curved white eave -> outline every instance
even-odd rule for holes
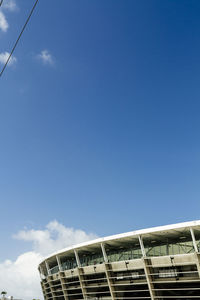
[[[189,227],[187,228],[198,226],[200,226],[200,220],[196,220],[196,221],[185,222],[168,225],[161,226],[144,229],[129,232],[120,234],[113,235],[101,238],[99,238],[78,244],[65,248],[64,248],[49,255],[43,259],[40,263],[40,264],[44,262],[46,260],[52,257],[66,252],[75,249],[77,249],[94,244],[99,244],[107,241],[111,241],[116,240],[127,237],[134,236],[136,237],[140,235],[148,234],[152,233],[179,229]]]

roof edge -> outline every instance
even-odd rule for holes
[[[110,236],[102,237],[92,240],[91,240],[67,247],[53,253],[45,257],[39,264],[39,265],[43,263],[46,260],[52,257],[60,254],[74,249],[78,249],[85,246],[89,246],[93,244],[99,244],[107,241],[120,239],[123,238],[131,236],[136,236],[143,235],[149,233],[161,232],[163,231],[176,229],[180,228],[191,227],[200,226],[200,220],[193,220],[195,221],[184,222],[167,225],[152,227],[144,229],[141,229],[124,233],[112,235]]]

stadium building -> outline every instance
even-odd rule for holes
[[[41,284],[45,300],[69,300],[94,299],[98,300],[143,299],[177,299],[200,299],[200,221],[182,223],[140,230],[98,239],[80,244],[57,252],[49,256],[39,264],[39,270],[41,278]]]

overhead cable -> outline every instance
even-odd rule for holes
[[[39,0],[36,0],[28,16],[28,18],[27,18],[25,23],[16,41],[8,57],[6,62],[5,63],[1,72],[0,73],[0,77],[1,77],[6,67],[9,62],[14,51],[23,33],[30,19],[37,4]],[[3,0],[1,0],[0,5],[0,7],[3,2]]]

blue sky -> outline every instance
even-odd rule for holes
[[[200,127],[200,34],[199,1],[108,0],[94,1],[90,0],[78,1],[62,0],[58,2],[52,1],[40,1],[28,26],[14,54],[16,61],[7,68],[0,80],[0,196],[1,203],[0,234],[5,243],[1,247],[1,259],[15,259],[21,252],[29,249],[30,245],[24,242],[12,239],[12,235],[24,228],[43,229],[51,220],[56,220],[68,227],[79,228],[87,232],[92,232],[99,236],[123,232],[146,227],[199,219],[200,203],[200,141],[199,137]],[[10,27],[5,31],[0,30],[0,53],[9,52],[19,32],[32,5],[33,1],[16,0],[17,9],[12,12],[8,9],[2,9]],[[49,59],[44,57],[45,52]]]

